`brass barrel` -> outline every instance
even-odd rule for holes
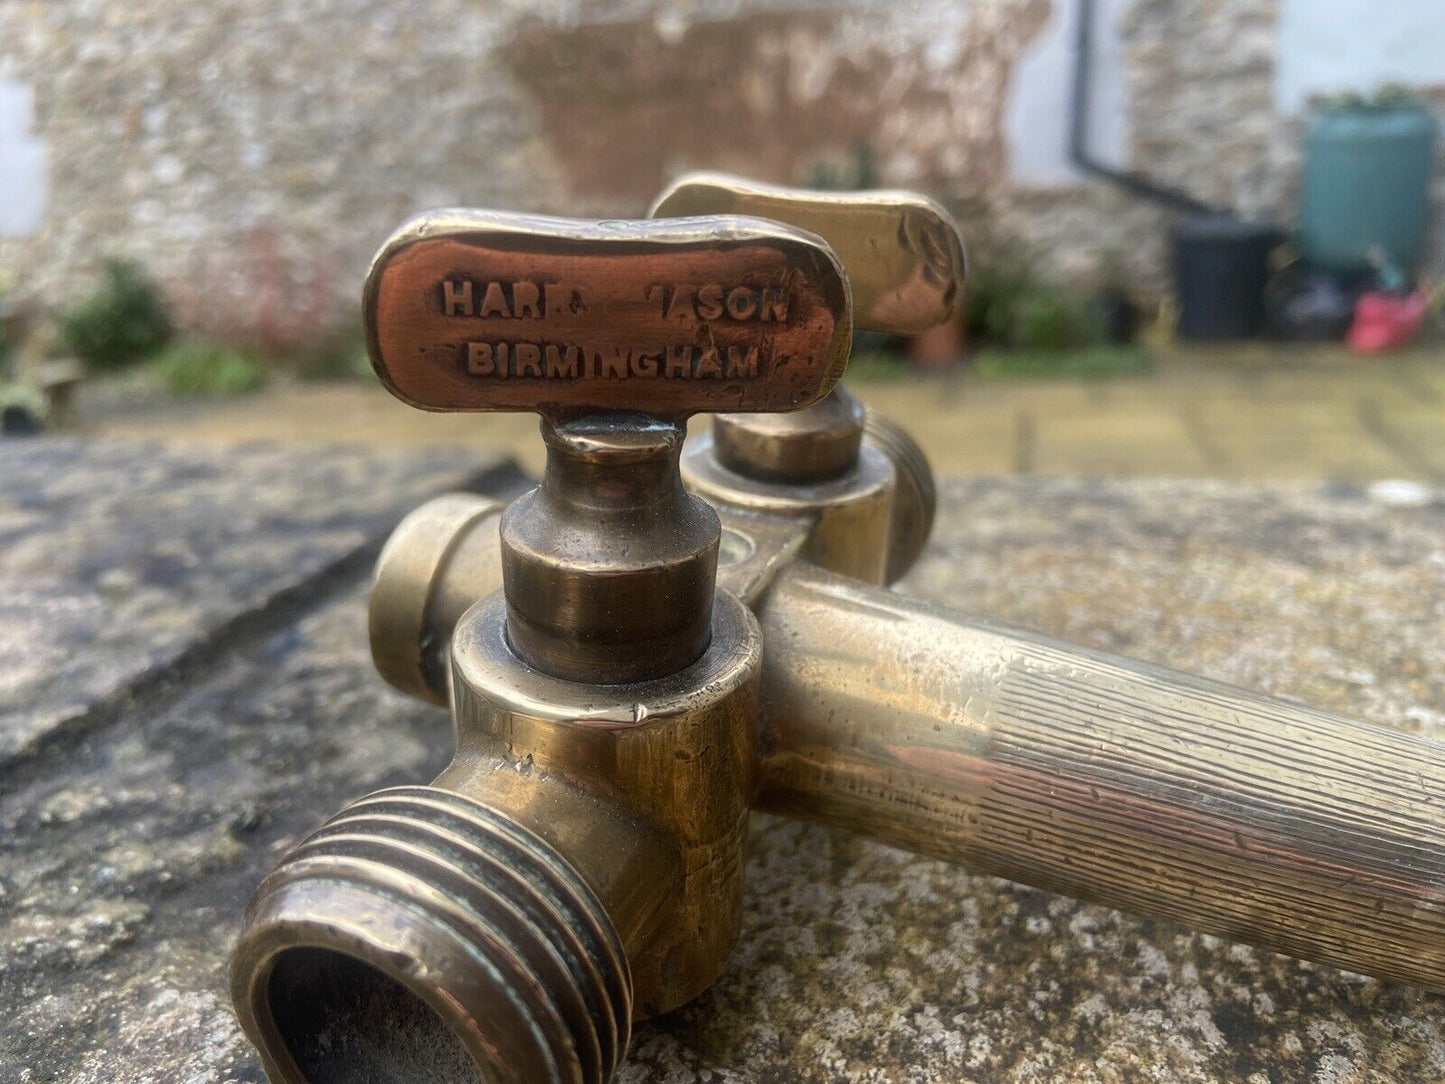
[[[848,827],[880,841],[1042,888],[1183,923],[1212,934],[1355,971],[1445,990],[1445,747],[1429,741],[1158,667],[979,622],[946,608],[884,592],[800,563],[782,571],[757,610],[765,637],[762,808]]]

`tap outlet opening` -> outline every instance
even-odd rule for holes
[[[275,961],[267,986],[270,1014],[293,1061],[309,1084],[412,1084],[422,1081],[438,1084],[486,1084],[459,1038],[430,1006],[400,982],[358,959],[325,949],[299,948],[285,951]]]
[[[347,807],[289,852],[252,899],[231,968],[232,995],[242,1027],[257,1046],[272,1084],[607,1084],[625,1053],[631,1018],[631,976],[617,935],[599,900],[577,872],[543,840],[496,810],[439,787],[410,787],[378,792]]]

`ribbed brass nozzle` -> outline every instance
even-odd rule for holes
[[[492,808],[438,787],[404,787],[378,792],[349,805],[289,853],[261,886],[248,909],[231,972],[232,995],[242,1026],[259,1049],[274,1084],[413,1081],[604,1084],[614,1073],[627,1045],[631,1014],[631,981],[623,948],[600,901],[576,871],[542,839]]]

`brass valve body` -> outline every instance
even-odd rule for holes
[[[429,410],[539,409],[550,455],[541,487],[500,513],[495,502],[456,495],[417,510],[382,553],[370,623],[378,670],[402,690],[451,702],[457,754],[431,786],[387,790],[350,805],[286,856],[251,900],[230,976],[238,1015],[276,1084],[385,1080],[606,1084],[625,1055],[631,1019],[668,1011],[702,992],[721,972],[738,932],[748,811],[751,805],[853,829],[897,846],[1320,961],[1445,991],[1445,752],[1417,738],[974,619],[882,590],[919,556],[933,518],[933,478],[916,443],[836,388],[859,300],[863,327],[916,332],[956,313],[964,261],[955,226],[936,204],[908,195],[795,193],[708,175],[678,182],[653,214],[750,211],[787,218],[833,241],[854,274],[852,291],[831,246],[810,232],[742,216],[596,224],[475,212],[442,212],[410,222],[379,253],[365,293],[372,363],[395,394]],[[687,416],[721,409],[714,433],[680,449]],[[761,420],[735,412],[789,410],[797,414]]]
[[[507,643],[505,602],[496,594],[470,610],[456,629],[451,659],[457,756],[430,786],[383,791],[355,802],[293,849],[261,886],[248,909],[231,970],[232,1001],[274,1084],[356,1079],[410,1065],[423,1081],[473,1078],[442,1075],[469,1064],[495,1082],[593,1084],[610,1079],[627,1044],[631,1017],[663,1013],[692,999],[715,980],[733,948],[740,918],[747,819],[755,783],[761,637],[754,616],[730,594],[717,595],[707,650],[689,666],[664,678],[609,686],[586,685],[543,674],[521,660]],[[365,1032],[411,1032],[412,1043],[449,1051],[452,1062],[408,1063],[403,1045],[361,1041]],[[437,1015],[445,1030],[430,1030],[423,1005]]]
[[[429,786],[385,791],[355,802],[289,852],[252,897],[231,969],[237,1016],[276,1084],[373,1079],[605,1084],[625,1053],[632,1016],[669,1012],[707,989],[727,962],[739,929],[748,815],[756,791],[761,637],[755,615],[732,593],[715,593],[722,525],[715,510],[684,489],[678,467],[688,415],[706,409],[790,410],[818,401],[837,385],[852,332],[848,285],[834,254],[820,239],[785,226],[740,218],[604,224],[457,211],[418,218],[382,246],[364,297],[373,364],[390,390],[415,405],[438,410],[539,409],[549,458],[541,485],[506,508],[455,496],[420,511],[384,550],[381,567],[400,571],[374,593],[371,626],[377,668],[401,688],[436,698],[448,691],[458,745],[453,763]]]
[[[787,484],[743,474],[725,464],[716,452],[716,435],[706,434],[689,443],[683,455],[682,472],[686,486],[717,507],[796,519],[809,525],[803,556],[825,567],[876,585],[888,582],[889,553],[897,475],[891,459],[872,443],[859,443],[856,460],[845,472],[819,480]]]

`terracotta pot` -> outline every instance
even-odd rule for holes
[[[965,340],[962,322],[956,320],[939,326],[912,338],[909,344],[909,357],[921,367],[935,369],[949,368],[958,365],[965,359]]]

